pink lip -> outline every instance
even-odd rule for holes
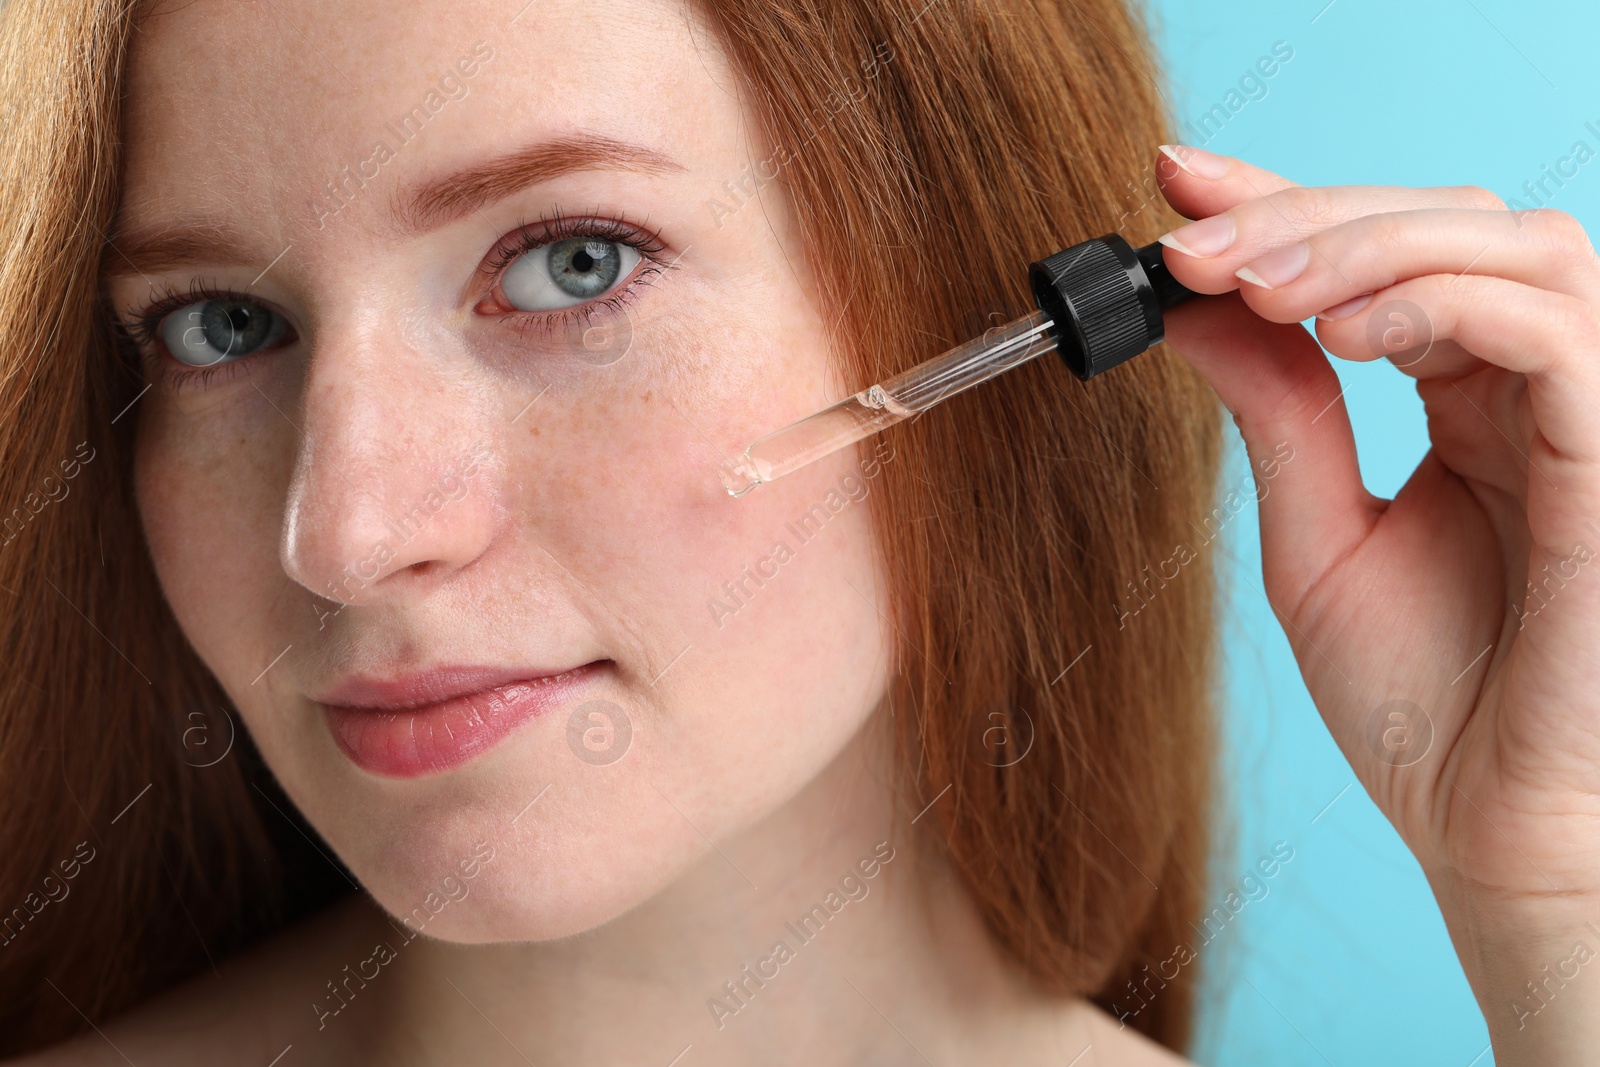
[[[448,667],[386,679],[352,678],[317,696],[334,740],[353,763],[376,775],[397,778],[414,778],[450,769],[484,753],[520,726],[570,696],[603,668],[604,660],[563,671],[542,673],[524,668]]]

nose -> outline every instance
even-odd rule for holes
[[[311,358],[304,385],[300,444],[286,500],[280,548],[283,569],[294,580],[316,595],[344,603],[372,603],[442,582],[483,555],[494,538],[497,485],[489,420],[472,400],[469,389],[442,372],[438,363],[387,331],[349,332],[345,336],[323,338]]]

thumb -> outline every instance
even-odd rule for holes
[[[1207,379],[1231,414],[1243,438],[1257,484],[1264,580],[1270,603],[1281,614],[1295,611],[1313,586],[1365,538],[1388,502],[1368,492],[1361,481],[1353,433],[1337,375],[1318,343],[1302,325],[1269,322],[1249,309],[1237,291],[1187,302],[1166,314],[1166,337],[1172,347]]]

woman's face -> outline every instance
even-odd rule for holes
[[[593,927],[641,901],[727,837],[777,809],[845,747],[883,694],[890,666],[866,502],[888,453],[841,454],[735,501],[720,488],[715,468],[752,439],[832,399],[824,321],[788,204],[776,182],[728,62],[682,7],[655,0],[537,0],[525,7],[454,0],[417,4],[205,1],[163,4],[135,35],[126,112],[125,187],[109,286],[120,315],[134,320],[161,298],[144,331],[153,385],[137,402],[136,492],[155,567],[177,618],[292,799],[383,906],[453,940],[542,939]],[[473,907],[424,907],[465,887]]]

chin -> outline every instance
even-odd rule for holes
[[[327,832],[331,844],[338,837],[341,854],[364,888],[402,930],[457,944],[552,940],[597,928],[644,902],[712,851],[691,825],[659,793],[644,744],[614,765],[599,767],[551,756],[535,732],[477,766],[431,779],[418,797],[399,799],[421,782],[388,783],[358,811],[347,806]],[[702,825],[713,836],[738,827]],[[758,808],[763,797],[747,797]]]
[[[604,838],[589,834],[577,827],[497,841],[488,825],[480,833],[452,837],[433,848],[418,849],[416,874],[384,873],[363,886],[402,929],[442,941],[464,944],[554,940],[598,928],[649,899],[699,858],[703,841]]]

